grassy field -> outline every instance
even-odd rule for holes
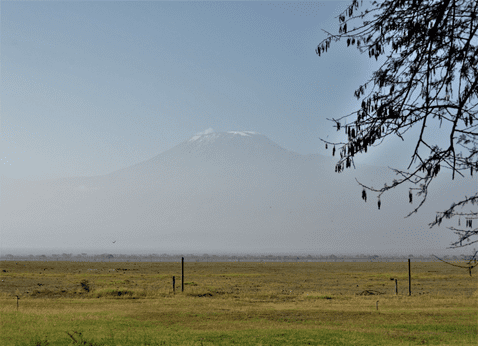
[[[477,278],[469,276],[468,271],[437,262],[412,262],[412,296],[408,296],[408,267],[406,262],[390,263],[251,263],[245,262],[209,263],[185,262],[185,290],[181,293],[181,263],[59,262],[24,262],[2,261],[0,265],[0,345],[369,345],[413,345],[417,344],[452,345],[478,345],[478,309]],[[390,279],[398,279],[399,294],[395,296],[395,281]],[[172,275],[176,276],[176,293],[172,288]]]

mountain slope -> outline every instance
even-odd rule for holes
[[[90,249],[108,247],[111,239],[118,239],[117,246],[126,250],[149,249],[157,251],[180,250],[192,252],[233,251],[318,251],[341,252],[394,249],[413,246],[445,247],[450,241],[446,237],[451,231],[441,229],[427,230],[425,226],[434,216],[435,211],[448,207],[455,194],[466,192],[472,182],[465,180],[448,191],[449,201],[432,194],[429,202],[420,214],[407,219],[402,218],[412,209],[407,202],[407,190],[395,191],[383,198],[382,210],[377,210],[374,197],[365,204],[360,197],[361,190],[354,178],[377,187],[393,179],[391,172],[383,167],[364,167],[339,174],[334,173],[335,159],[317,155],[301,155],[283,149],[265,136],[249,132],[226,132],[196,136],[151,159],[104,176],[60,179],[38,182],[24,182],[7,179],[2,179],[2,247],[36,246]],[[442,232],[443,237],[433,236],[434,232]]]

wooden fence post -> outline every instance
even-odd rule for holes
[[[182,292],[184,292],[184,257],[182,257],[182,284],[181,289],[182,287]]]
[[[173,294],[175,294],[175,276],[174,275],[172,280],[173,282]]]
[[[410,259],[408,259],[408,271],[409,287],[409,296],[411,296],[411,274]]]
[[[397,296],[398,294],[398,282],[396,278],[395,280],[395,290]]]

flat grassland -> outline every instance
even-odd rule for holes
[[[417,344],[444,345],[478,345],[478,300],[476,276],[470,277],[468,271],[439,262],[412,262],[412,295],[408,297],[408,266],[406,262],[340,263],[253,263],[247,262],[185,263],[184,292],[181,292],[181,262],[132,263],[116,262],[27,262],[1,261],[0,269],[0,345],[289,345],[413,345]],[[395,279],[398,279],[399,294],[395,295]],[[175,294],[172,287],[172,276],[176,278]]]

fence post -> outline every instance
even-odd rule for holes
[[[184,257],[182,257],[182,284],[181,289],[182,287],[182,292],[184,292]]]
[[[396,278],[395,280],[395,290],[397,296],[398,294],[398,282]]]
[[[409,296],[411,296],[411,272],[410,263],[410,259],[408,259],[408,271],[409,287]]]
[[[175,294],[175,277],[174,275],[172,281],[173,279],[173,294]]]

